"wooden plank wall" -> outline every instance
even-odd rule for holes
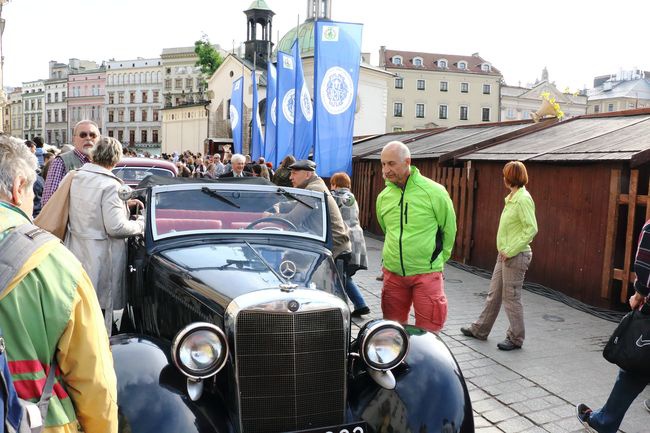
[[[618,299],[619,305],[627,304],[629,296],[633,293],[633,284],[636,278],[633,268],[633,262],[636,251],[637,240],[643,224],[650,219],[650,183],[647,178],[647,174],[633,169],[629,173],[620,169],[612,169],[610,176],[607,229],[602,274],[601,297],[611,299]]]
[[[457,234],[452,259],[463,262],[468,262],[471,250],[471,242],[474,183],[474,170],[470,168],[439,167],[436,159],[414,160],[414,165],[418,167],[422,174],[445,186],[452,200],[457,219]],[[381,164],[379,160],[355,160],[353,164],[353,175],[352,184],[354,193],[360,208],[360,223],[363,228],[375,234],[382,235],[381,229],[377,222],[375,208],[376,198],[385,186],[381,172]]]
[[[592,305],[611,308],[611,299],[601,297],[603,262],[608,216],[608,203],[610,195],[610,172],[613,164],[565,165],[526,162],[529,178],[528,188],[535,202],[539,232],[532,244],[533,259],[526,277],[527,281],[537,282]],[[496,259],[496,234],[500,216],[508,190],[504,187],[502,174],[503,162],[473,161],[476,172],[477,189],[475,193],[472,236],[473,246],[469,263],[484,269],[492,270]]]

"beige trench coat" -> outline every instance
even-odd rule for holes
[[[124,297],[127,254],[127,237],[143,233],[145,222],[141,219],[134,221],[130,220],[127,205],[118,197],[118,189],[122,183],[111,171],[91,163],[87,163],[79,169],[72,182],[70,190],[69,225],[65,244],[78,258],[89,276],[96,291],[100,306],[106,311],[106,323],[109,334],[112,321],[112,310],[123,308],[125,301]]]

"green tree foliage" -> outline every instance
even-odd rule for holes
[[[194,50],[199,58],[195,65],[200,67],[202,72],[206,78],[211,77],[224,60],[217,50],[213,47],[208,38],[207,35],[203,34],[200,40],[196,41]]]

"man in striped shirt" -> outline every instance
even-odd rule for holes
[[[98,127],[96,123],[90,120],[82,120],[75,125],[73,132],[73,140],[74,148],[72,152],[64,153],[58,156],[51,162],[48,171],[48,175],[45,184],[42,197],[42,206],[44,206],[57,189],[64,176],[71,170],[79,168],[84,164],[90,161],[90,153],[99,139],[100,135]]]

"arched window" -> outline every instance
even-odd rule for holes
[[[458,68],[462,70],[466,70],[467,68],[467,62],[463,61],[459,61],[458,64]]]
[[[416,66],[423,66],[423,59],[420,57],[415,57],[413,60],[413,65]]]
[[[443,68],[444,69],[448,68],[448,61],[445,59],[441,59],[437,61],[437,64],[439,68]]]
[[[485,72],[490,72],[491,70],[491,65],[488,63],[482,63],[481,66],[481,70]]]
[[[395,65],[401,65],[403,64],[403,60],[401,56],[394,56],[392,59],[392,63]]]

